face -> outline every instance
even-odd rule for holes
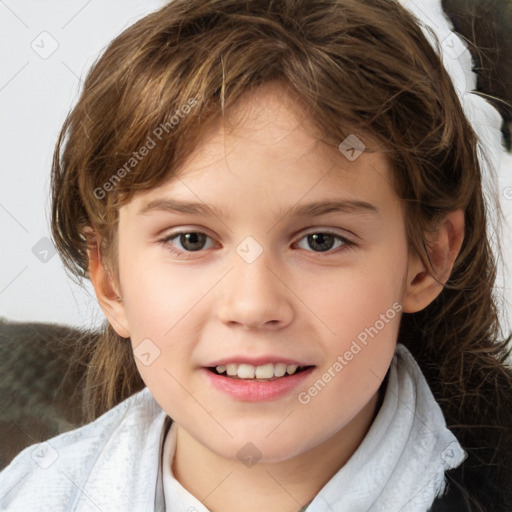
[[[319,142],[301,113],[298,102],[278,88],[267,86],[244,98],[230,115],[244,112],[231,126],[228,118],[209,132],[172,180],[148,192],[140,193],[120,210],[118,239],[119,293],[122,298],[117,315],[133,345],[140,374],[158,403],[192,438],[214,453],[232,459],[248,441],[256,446],[264,461],[285,460],[314,449],[357,424],[375,402],[377,390],[388,369],[395,348],[409,260],[401,207],[391,184],[391,168],[383,153],[364,153],[350,161],[343,152]]]

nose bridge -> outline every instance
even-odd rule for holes
[[[236,248],[236,252],[233,256],[233,268],[226,283],[220,310],[220,317],[223,322],[240,324],[248,328],[281,326],[289,322],[292,316],[292,308],[287,288],[279,278],[279,262],[272,257],[271,251],[266,250],[252,237],[246,237]]]

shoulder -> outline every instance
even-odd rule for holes
[[[488,382],[483,378],[478,380],[478,389],[466,398],[471,406],[470,413],[459,409],[461,393],[444,396],[439,390],[441,379],[438,374],[432,371],[433,366],[428,358],[422,360],[420,355],[418,359],[423,361],[421,372],[426,369],[427,383],[432,386],[434,397],[440,397],[439,403],[448,427],[467,454],[467,458],[458,466],[445,472],[446,484],[445,492],[436,498],[429,512],[481,512],[489,510],[496,512],[512,512],[512,414],[512,390],[511,383],[512,371],[509,366],[484,368]],[[411,360],[414,356],[398,344],[396,353],[399,357]],[[470,394],[467,389],[464,394]],[[415,368],[414,363],[409,366]],[[503,391],[498,394],[497,389]]]
[[[42,511],[79,510],[74,506],[84,499],[82,495],[99,493],[98,501],[103,495],[102,484],[107,476],[111,485],[118,479],[119,489],[113,489],[112,494],[119,493],[130,472],[121,477],[122,467],[134,469],[130,464],[132,457],[139,457],[141,465],[156,460],[159,448],[158,443],[166,415],[154,400],[147,387],[87,425],[26,448],[0,473],[0,510],[37,510]]]

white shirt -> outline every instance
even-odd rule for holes
[[[380,512],[413,511],[424,512],[430,507],[436,496],[445,490],[445,470],[459,465],[466,456],[455,437],[447,428],[440,408],[435,400],[419,367],[405,346],[398,343],[390,369],[387,387],[382,405],[363,442],[349,460],[319,492],[307,508],[306,512]],[[203,504],[182,487],[172,474],[172,463],[176,446],[176,425],[172,424],[165,442],[163,460],[163,480],[166,508],[166,512],[210,512]]]
[[[0,511],[19,512],[193,512],[209,512],[201,502],[182,487],[170,473],[175,447],[174,428],[165,439],[168,417],[146,388],[87,425],[24,449],[0,474]],[[444,471],[459,466],[466,456],[454,436],[446,427],[442,413],[414,359],[403,345],[398,344],[390,369],[388,383],[382,406],[363,441],[351,458],[320,491],[308,507],[306,512],[376,512],[381,511],[426,512],[437,494],[444,490]]]

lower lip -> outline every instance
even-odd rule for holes
[[[293,375],[266,382],[261,382],[224,377],[216,374],[204,368],[203,369],[212,386],[216,389],[228,395],[237,400],[250,402],[267,401],[275,400],[286,395],[301,384],[313,371],[315,367],[311,367]]]

